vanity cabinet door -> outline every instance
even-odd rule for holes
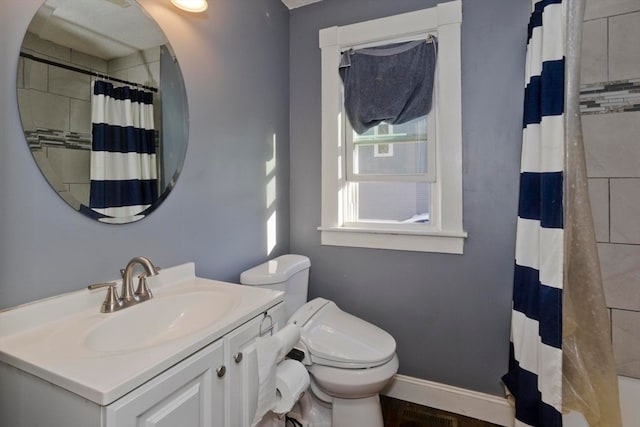
[[[226,374],[224,366],[224,340],[220,340],[202,350],[105,408],[106,427],[223,427],[225,423],[225,390]]]
[[[254,341],[260,332],[260,327],[263,315],[258,318],[255,318],[239,328],[227,335],[227,363],[229,375],[228,389],[229,403],[229,416],[226,427],[243,427],[250,426],[255,410],[256,400],[255,396],[257,388],[257,364]],[[251,380],[255,384],[252,388]],[[253,399],[253,406],[249,403]]]

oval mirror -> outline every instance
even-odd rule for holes
[[[186,92],[181,72],[172,49],[162,30],[135,0],[47,0],[39,9],[29,25],[21,48],[17,80],[18,104],[26,142],[43,175],[55,191],[74,209],[98,221],[109,223],[130,223],[144,218],[163,201],[174,186],[183,165],[188,137],[188,118]]]

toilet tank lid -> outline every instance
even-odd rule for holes
[[[310,261],[308,257],[300,255],[290,254],[280,256],[243,272],[240,277],[240,283],[248,285],[266,285],[284,282],[297,273],[310,267]]]

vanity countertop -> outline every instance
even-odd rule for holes
[[[0,312],[0,361],[25,371],[101,405],[107,405],[207,345],[283,300],[283,293],[270,290],[195,277],[195,264],[189,263],[163,270],[156,276],[147,279],[154,295],[152,300],[109,314],[100,313],[100,306],[105,295],[105,289],[97,291],[82,290],[13,308]],[[148,321],[156,315],[165,315],[163,321]],[[149,339],[137,338],[151,334]]]

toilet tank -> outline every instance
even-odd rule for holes
[[[261,286],[276,290],[284,291],[285,315],[287,319],[300,307],[307,301],[308,282],[310,263],[309,258],[305,256],[292,254],[288,254],[280,256],[243,272],[240,277],[240,283],[244,285]]]

